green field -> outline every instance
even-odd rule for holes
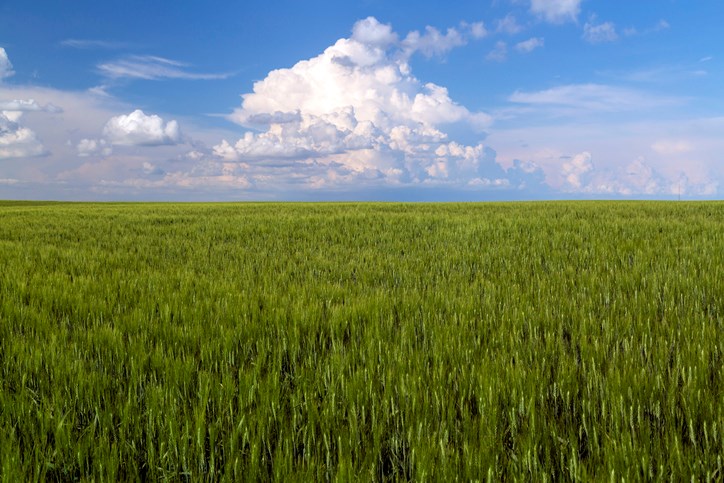
[[[413,481],[724,480],[724,202],[558,202],[482,204],[52,204],[5,202],[0,203],[0,480],[9,482],[42,480]]]

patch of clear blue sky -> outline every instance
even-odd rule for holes
[[[642,81],[653,85],[653,89],[673,95],[721,97],[722,84],[718,82],[721,65],[722,36],[718,19],[724,10],[719,0],[690,2],[653,0],[630,2],[583,2],[578,24],[553,26],[530,17],[526,2],[440,1],[390,1],[372,0],[336,2],[326,0],[269,2],[256,0],[241,2],[213,1],[202,2],[94,1],[83,0],[68,2],[10,1],[0,7],[0,42],[9,52],[17,73],[14,82],[82,90],[104,83],[95,65],[130,54],[155,55],[189,63],[194,72],[233,74],[228,79],[212,81],[170,80],[161,82],[133,80],[115,82],[110,90],[117,96],[147,109],[177,114],[222,113],[237,105],[239,94],[250,91],[254,81],[264,77],[271,69],[285,67],[316,55],[339,38],[348,36],[354,21],[372,15],[389,24],[400,34],[430,25],[443,29],[464,22],[484,21],[489,31],[494,31],[496,20],[512,12],[526,29],[515,35],[492,35],[448,54],[444,59],[415,58],[412,70],[419,79],[448,87],[452,98],[473,110],[487,110],[503,104],[514,90],[538,90],[562,84],[596,82],[632,85]],[[595,23],[614,22],[620,41],[591,45],[581,40],[581,24],[590,21]],[[118,44],[113,48],[74,49],[60,45],[66,39],[99,40]],[[515,54],[514,44],[532,37],[545,38],[545,48],[527,55]],[[485,61],[485,56],[499,40],[508,42],[509,58],[503,63]],[[666,35],[656,35],[653,31],[661,19],[671,26]],[[705,66],[710,75],[697,77],[691,73],[704,68],[698,60],[713,57]],[[637,34],[627,38],[624,29],[636,29]],[[649,70],[651,77],[644,79],[643,72]],[[711,108],[708,102],[698,108]],[[642,78],[631,77],[638,71]]]

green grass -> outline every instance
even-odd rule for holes
[[[62,480],[385,481],[723,480],[724,467],[724,203],[571,202],[490,204],[40,204],[4,202],[0,204],[0,481]]]

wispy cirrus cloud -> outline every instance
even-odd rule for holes
[[[647,35],[667,30],[671,27],[668,21],[664,19],[660,19],[654,26],[641,30],[634,27],[631,27],[624,29],[623,34],[626,36]]]
[[[63,47],[87,50],[94,49],[114,50],[128,48],[131,44],[126,42],[112,41],[93,39],[65,39],[59,43]]]
[[[559,86],[550,89],[529,92],[521,91],[516,91],[508,98],[511,102],[532,107],[566,109],[575,111],[604,112],[617,112],[656,108],[664,105],[668,106],[681,104],[683,99],[657,96],[634,89],[609,85],[589,83],[590,84],[575,84]]]
[[[210,80],[225,79],[233,75],[229,73],[201,73],[188,71],[189,64],[158,56],[142,55],[132,55],[117,60],[99,64],[98,69],[103,76],[112,79],[119,79],[124,78],[150,80],[178,79],[195,80]]]
[[[673,64],[653,65],[629,71],[600,71],[599,74],[613,79],[629,82],[657,84],[661,84],[674,83],[704,77],[708,75],[708,70],[702,68],[702,61],[685,64]]]

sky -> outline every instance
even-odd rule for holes
[[[441,2],[436,0],[264,1],[56,1],[8,0],[0,3],[0,199],[224,201],[249,200],[346,200],[459,201],[565,199],[720,199],[724,197],[724,38],[720,24],[724,11],[722,0],[492,0]]]

